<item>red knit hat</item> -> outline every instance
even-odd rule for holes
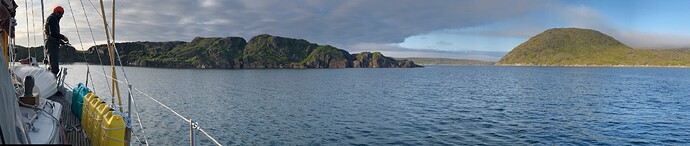
[[[54,8],[53,12],[55,12],[64,13],[64,9],[60,6],[58,6]]]

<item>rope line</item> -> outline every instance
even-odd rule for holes
[[[117,46],[115,42],[114,31],[112,32],[110,33],[113,33],[113,41],[112,46],[113,44],[114,51],[117,57],[117,59],[119,63],[125,80],[125,84],[127,84],[128,86],[132,86],[131,85],[128,80],[127,74],[124,68],[124,65],[122,64],[122,60],[118,51],[118,50]],[[129,88],[127,88],[128,94],[130,95],[132,94],[132,90]],[[105,23],[106,27],[108,26],[107,22],[106,24]],[[112,29],[114,30],[114,28]],[[114,24],[113,25],[114,27]]]
[[[104,137],[115,141],[125,143],[130,142],[128,141],[119,139],[112,137],[108,135],[103,135]]]
[[[34,7],[34,2],[35,1],[31,0],[31,7],[32,23],[32,29],[33,29],[32,33],[35,33],[36,31],[35,22]],[[33,41],[36,45],[37,40],[36,42],[36,37],[35,34],[33,37]],[[44,58],[46,57],[44,54]],[[29,36],[28,36],[26,37],[31,37]],[[28,23],[27,26],[28,28]]]
[[[130,86],[124,66],[113,36],[113,41],[112,46],[114,50],[114,54],[109,55],[116,55],[119,62],[111,62],[112,65],[115,65],[115,63],[119,63],[124,77],[125,82],[122,81],[106,74],[105,73],[103,62],[98,49],[91,25],[84,5],[83,0],[80,0],[81,5],[93,40],[95,50],[98,55],[101,67],[104,73],[96,72],[104,76],[107,84],[110,77],[111,82],[116,82],[126,84]],[[155,98],[136,88],[128,88],[128,91],[131,96],[133,90],[135,90],[141,94],[147,97],[161,106],[165,108],[180,118],[187,123],[191,122],[190,119],[183,116],[179,113],[168,106],[159,101]],[[143,127],[138,110],[137,104],[135,102],[134,98],[131,98],[133,104],[134,104],[137,118],[141,129],[144,136],[144,140],[148,146],[148,143],[145,131]],[[209,135],[206,131],[202,129],[197,127],[196,129],[201,132],[207,137],[213,141],[216,145],[222,145],[214,138]],[[103,14],[99,12],[93,3],[90,0],[89,2],[93,8],[94,8],[101,18],[104,18]],[[114,98],[115,94],[120,94],[111,90],[111,98]],[[90,71],[87,59],[84,53],[84,58],[87,63],[87,71]],[[76,22],[76,18],[73,17],[76,29],[78,34],[78,28]],[[107,28],[109,27],[107,21],[103,24]],[[79,34],[80,43],[81,43],[83,49],[83,43]],[[68,0],[69,5],[70,9],[72,9],[70,0]],[[109,83],[107,88],[112,88]],[[70,12],[74,15],[73,11]],[[136,136],[137,140],[140,139]],[[116,105],[113,102],[112,105]]]
[[[167,109],[171,112],[173,113],[187,123],[188,123],[191,121],[190,119],[183,116],[168,106],[159,101],[153,97],[138,89],[133,87],[133,91],[134,90],[143,95],[147,97],[155,102],[161,106]],[[201,128],[196,128],[212,141],[216,144],[218,145],[222,145],[214,138],[204,130]],[[108,78],[114,79],[113,78],[105,74],[101,73],[98,74],[108,77],[106,78]],[[123,81],[119,80],[114,80],[120,83],[123,83]],[[136,106],[136,104],[134,104],[135,106],[135,110],[137,109]],[[137,112],[136,112],[137,114],[139,113]]]
[[[71,0],[67,0],[70,11],[72,15],[73,20],[76,30],[78,37],[79,42],[82,49],[84,49],[84,47],[77,23],[76,17],[74,17],[74,11],[71,4]],[[86,86],[88,86],[89,79],[91,78],[90,69],[90,68],[87,57],[86,58],[86,53],[82,53],[83,58],[86,63],[87,69]],[[92,86],[93,87],[95,88],[96,87]],[[93,85],[93,83],[91,84]]]
[[[204,130],[200,128],[196,128],[200,131],[210,139],[217,145],[221,146],[223,145],[219,143],[216,139],[212,137]]]
[[[28,26],[29,22],[29,16],[28,18],[29,13],[28,11],[29,9],[28,4],[28,0],[25,0],[25,5],[26,9],[25,10],[26,18],[27,28],[26,26],[27,33],[27,49],[30,50],[30,49],[28,49],[29,47],[30,48],[31,44],[30,30]],[[29,57],[31,56],[29,53]]]
[[[139,125],[143,134],[145,144],[148,146],[149,144],[148,142],[146,133],[140,118],[139,110],[135,101],[133,97],[132,99],[131,97],[132,103],[135,109],[135,113],[137,117],[137,119],[139,123]]]
[[[102,20],[103,17],[101,13],[95,5],[90,1],[88,1],[92,7],[93,9],[94,7],[94,9],[98,14]]]
[[[166,105],[157,100],[151,96],[147,94],[136,88],[133,90],[135,90],[151,99],[160,105],[172,112],[176,115],[182,119],[186,122],[189,123],[191,120],[188,119]]]
[[[91,83],[92,89],[89,90],[93,91],[91,92],[98,93],[96,90],[95,85],[93,82],[94,81],[92,76],[90,75],[88,76],[92,82]],[[87,74],[90,74],[90,69],[87,68]],[[88,87],[88,83],[86,86]]]
[[[121,107],[121,96],[118,83],[115,82],[116,78],[117,78],[116,74],[115,65],[115,56],[113,55],[114,51],[114,50],[113,46],[111,46],[109,30],[107,24],[106,16],[105,15],[106,13],[104,8],[104,4],[103,0],[99,0],[100,4],[101,11],[103,23],[104,25],[104,29],[107,47],[108,47],[108,54],[111,68],[111,72],[113,80],[112,85],[111,92],[114,92],[115,95],[117,95],[118,103]],[[114,98],[110,101],[115,104]],[[119,108],[120,112],[123,112],[123,110]]]
[[[136,141],[136,142],[141,143],[142,143],[138,135],[137,135],[133,133],[132,135],[135,137]]]
[[[98,49],[94,33],[90,23],[90,21],[86,12],[85,6],[84,5],[83,0],[80,0],[80,2],[82,9],[84,12],[85,17],[91,36],[93,41],[94,47],[94,51],[96,51],[96,53],[99,59],[99,63],[101,64],[102,71],[105,72],[104,65],[101,57],[100,52]],[[107,85],[109,89],[110,88],[111,88],[110,84],[106,76],[105,81]],[[114,94],[111,90],[110,95],[111,93],[111,97],[115,95]],[[88,2],[92,4],[91,5],[95,7],[91,1]],[[97,9],[96,12],[98,13]],[[100,17],[100,12],[99,15]],[[88,62],[87,63],[88,65]]]

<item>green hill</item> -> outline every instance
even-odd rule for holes
[[[300,62],[307,57],[310,53],[316,49],[319,45],[311,43],[305,40],[280,37],[263,34],[251,38],[246,47],[243,54],[244,64],[245,68],[287,68],[296,63]]]
[[[690,52],[686,50],[666,50],[634,49],[605,34],[594,30],[574,28],[553,28],[545,31],[533,37],[516,47],[496,63],[496,65],[529,65],[562,66],[616,66],[620,65],[625,66],[690,66]]]
[[[378,52],[371,53],[367,52],[356,54],[351,54],[344,50],[328,45],[318,45],[302,39],[288,38],[263,34],[251,38],[248,42],[241,37],[207,38],[198,37],[190,42],[173,41],[169,42],[138,42],[116,43],[123,65],[149,67],[176,68],[205,68],[238,69],[285,68],[350,68],[354,67],[371,68],[392,67],[399,68],[422,67],[409,60],[397,60],[384,56]],[[76,51],[72,46],[61,49],[60,63],[85,62],[84,58],[93,64],[100,64],[99,55],[104,64],[109,65],[108,52],[105,45],[99,45],[90,48],[86,51]],[[31,56],[36,56],[39,60],[43,59],[42,48],[34,47],[31,52],[41,52]],[[19,47],[18,57],[26,57],[27,50]],[[378,54],[376,55],[363,55],[361,54]]]

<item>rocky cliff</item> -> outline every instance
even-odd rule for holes
[[[209,68],[232,69],[294,68],[349,68],[353,67],[364,68],[383,68],[390,67],[399,68],[422,67],[409,60],[397,60],[384,56],[378,52],[371,53],[367,52],[352,54],[344,50],[328,45],[320,45],[301,39],[288,38],[263,34],[251,38],[248,42],[241,37],[207,38],[198,37],[189,42],[174,41],[170,42],[137,42],[117,43],[116,46],[122,60],[122,64],[132,66],[174,68]],[[77,51],[71,47],[60,53],[64,56],[61,62],[84,62],[84,57],[89,63],[98,64],[109,64],[108,53],[106,45],[99,45],[90,48],[86,51]],[[43,49],[33,48],[37,51]]]
[[[251,38],[246,47],[242,57],[244,68],[299,68],[299,62],[306,58],[312,51],[319,47],[319,45],[311,43],[305,40],[280,37],[263,34]]]

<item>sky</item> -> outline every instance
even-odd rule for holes
[[[686,0],[562,0],[426,0],[251,0],[117,0],[116,5],[116,42],[145,41],[190,41],[195,37],[222,37],[239,36],[248,40],[254,35],[265,34],[304,39],[322,45],[331,45],[354,53],[366,51],[378,51],[393,57],[432,57],[496,61],[519,44],[539,33],[551,28],[577,27],[597,30],[609,35],[634,48],[649,49],[690,48],[690,1]],[[62,31],[76,48],[85,48],[105,42],[103,22],[100,15],[99,0],[53,0],[44,2],[46,18],[55,6],[62,5],[66,12],[60,23]],[[42,29],[40,0],[15,0],[20,7],[17,11],[16,44],[24,46],[42,46]],[[110,24],[112,0],[105,2],[107,17]]]

